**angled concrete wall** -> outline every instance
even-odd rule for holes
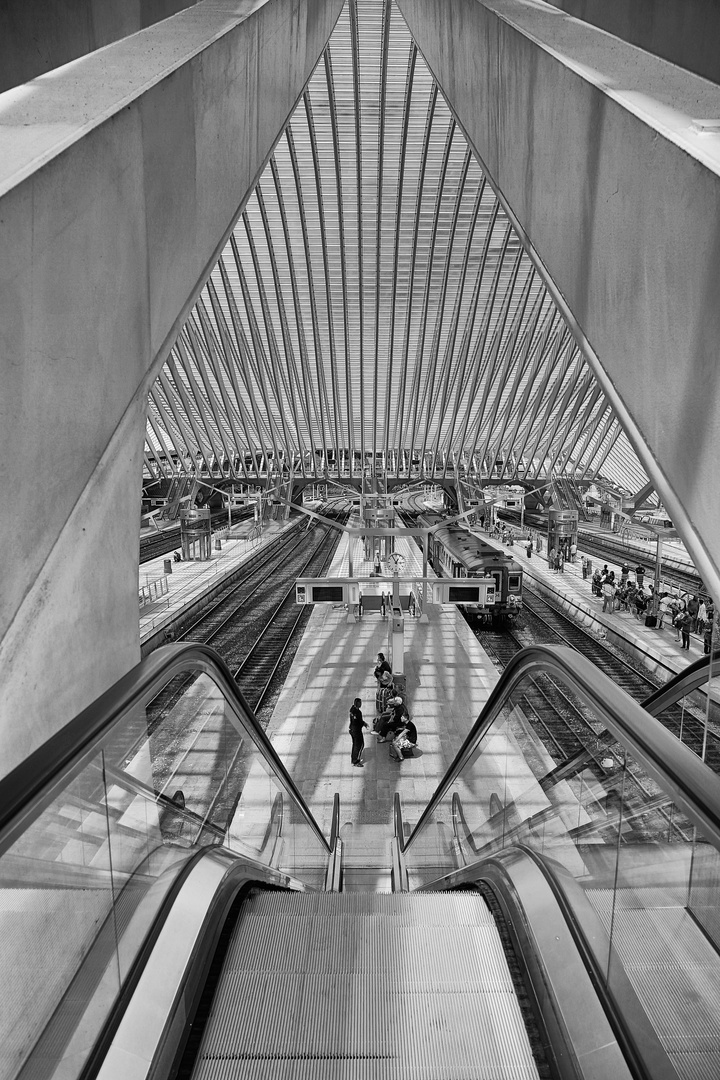
[[[597,376],[685,540],[708,587],[720,599],[720,500],[718,496],[718,448],[720,444],[720,157],[720,88],[542,3],[503,0],[397,0],[413,36],[564,311]]]
[[[716,0],[600,0],[548,0],[551,4],[620,38],[714,82],[720,82],[720,6]]]
[[[198,2],[198,0],[4,0],[0,5],[0,93],[156,23]]]
[[[0,772],[5,773],[139,660],[137,577],[142,454],[147,392],[317,61],[340,12],[343,0],[205,0],[183,13],[0,96],[0,515],[3,585],[0,604]]]

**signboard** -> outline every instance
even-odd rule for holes
[[[360,597],[359,581],[348,579],[318,578],[316,579],[297,579],[296,584],[296,604],[321,603],[354,605],[359,603]]]
[[[494,579],[474,578],[455,578],[453,579],[442,579],[432,583],[432,603],[437,604],[447,603],[454,604],[470,604],[488,608],[496,603],[496,583]]]

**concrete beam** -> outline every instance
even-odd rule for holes
[[[720,36],[720,7],[715,0],[634,0],[630,3],[626,0],[547,0],[551,4],[624,40],[714,82],[720,82],[720,52],[717,47]]]
[[[129,669],[139,658],[137,579],[142,457],[148,391],[320,56],[341,9],[343,0],[206,0],[176,16],[0,96],[0,549],[3,553],[3,586],[0,602],[0,771],[7,771]]]
[[[198,2],[198,0],[4,0],[0,7],[0,93],[156,23]]]
[[[720,88],[536,0],[397,0],[411,32],[560,306],[711,591],[720,599],[720,506],[717,463],[720,434],[720,365],[717,360],[720,337]]]

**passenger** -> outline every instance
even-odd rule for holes
[[[409,719],[409,714],[401,696],[398,695],[389,701],[389,710],[382,714],[381,721],[377,732],[380,742],[385,741],[390,733],[399,731],[404,725],[406,719]]]
[[[173,561],[177,563],[183,560],[180,552],[179,551],[175,551],[173,555]]]
[[[647,607],[647,599],[643,590],[638,587],[635,600],[636,614],[636,618],[641,622]]]
[[[713,645],[714,627],[714,607],[712,603],[708,601],[706,614],[707,616],[703,635],[704,653],[706,655],[710,654]]]
[[[615,587],[613,578],[609,574],[602,586],[603,602],[602,613],[608,612],[612,613],[614,609]]]
[[[402,728],[398,730],[389,747],[389,754],[390,758],[400,763],[404,755],[411,756],[413,750],[417,743],[417,731],[413,722],[408,717]]]
[[[588,567],[588,561],[585,555],[581,555],[581,567],[583,581],[587,579]]]
[[[681,641],[681,636],[682,618],[685,611],[685,601],[680,597],[676,597],[674,601],[674,610],[673,625],[676,631],[675,641]]]
[[[627,581],[629,575],[630,569],[628,563],[624,562],[621,568],[621,582],[624,583]]]
[[[576,544],[573,542],[570,546],[570,561],[574,564],[576,560],[577,548]]]
[[[556,549],[553,547],[548,550],[548,565],[549,569],[555,569],[556,565]]]
[[[704,599],[702,599],[699,605],[697,617],[697,633],[702,636],[704,633],[705,625],[707,618],[707,607]]]
[[[684,611],[680,617],[680,629],[682,638],[681,649],[689,651],[690,647],[690,639],[691,627],[693,623],[693,619],[689,607]]]
[[[556,558],[557,568],[558,572],[564,574],[565,554],[562,547],[557,554]]]
[[[693,595],[687,604],[687,610],[691,617],[690,631],[694,633],[697,629],[698,617],[698,613],[700,605],[699,599],[697,595]]]
[[[390,701],[395,695],[395,690],[393,684],[391,672],[383,672],[380,678],[376,694],[376,714],[378,715],[386,711]]]
[[[634,615],[636,615],[636,602],[637,590],[634,582],[629,582],[626,588],[626,606],[628,611]]]
[[[640,564],[636,568],[636,580],[639,588],[642,589],[643,585],[645,570],[644,566]]]
[[[378,651],[376,665],[373,673],[376,681],[379,681],[383,673],[392,673],[392,668],[385,658],[384,653]]]
[[[602,576],[600,570],[595,570],[593,574],[592,583],[592,593],[598,597],[602,595]]]
[[[363,728],[368,727],[367,723],[363,719],[361,708],[361,699],[356,697],[349,712],[349,732],[352,740],[351,755],[351,763],[353,767],[364,767],[362,759],[364,745]]]
[[[526,551],[528,559],[532,559],[532,555],[533,547],[532,538],[528,538],[526,545]]]

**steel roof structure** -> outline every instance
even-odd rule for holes
[[[150,394],[145,454],[146,475],[159,477],[202,471],[244,479],[282,460],[295,475],[357,477],[369,468],[398,477],[460,473],[477,480],[545,477],[603,478],[632,493],[645,487],[648,479],[618,420],[465,139],[392,0],[348,0],[326,50]]]

